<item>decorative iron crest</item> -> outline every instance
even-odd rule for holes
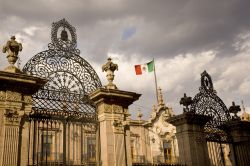
[[[101,83],[99,78],[95,71],[87,61],[80,57],[80,51],[76,47],[76,37],[75,28],[70,25],[65,19],[64,19],[52,24],[52,28],[51,35],[52,43],[49,44],[49,50],[42,51],[30,59],[23,68],[23,72],[32,75],[40,77],[46,78],[48,81],[45,86],[36,93],[33,97],[36,109],[33,110],[42,109],[54,111],[73,112],[95,113],[95,110],[88,98],[88,94],[90,93],[99,87],[101,87]]]
[[[216,93],[215,89],[214,91],[212,80],[209,74],[205,71],[201,74],[201,86],[202,90],[209,91],[212,93]]]
[[[226,134],[220,130],[220,129],[223,124],[231,120],[231,118],[227,108],[223,101],[217,96],[216,92],[213,87],[213,83],[211,78],[209,74],[205,71],[201,74],[201,86],[199,89],[200,92],[194,97],[189,111],[193,112],[196,114],[211,116],[213,118],[206,124],[205,129],[208,133],[214,132],[213,135],[216,133],[220,135]],[[207,137],[211,137],[211,134],[208,134]],[[222,136],[225,137],[225,136],[226,135]]]
[[[53,50],[56,49],[71,52],[73,52],[79,55],[80,53],[80,52],[77,48],[76,50],[77,42],[77,37],[75,27],[71,26],[65,19],[60,20],[60,21],[52,23],[51,39],[52,43],[49,44],[48,47]]]

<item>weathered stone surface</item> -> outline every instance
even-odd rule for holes
[[[175,126],[176,126],[176,136],[178,141],[179,155],[179,160],[180,164],[187,165],[187,166],[200,165],[209,166],[209,162],[208,151],[206,143],[205,136],[204,131],[203,133],[204,126],[208,120],[212,117],[201,115],[197,115],[193,113],[183,113],[183,114],[172,117],[167,120],[167,121]]]
[[[96,104],[97,108],[98,116],[98,120],[100,124],[100,146],[101,144],[100,155],[97,159],[99,162],[98,164],[105,166],[117,165],[122,166],[131,166],[132,164],[131,154],[130,137],[129,123],[130,119],[129,117],[130,115],[127,108],[131,104],[138,99],[141,95],[131,92],[122,91],[115,89],[109,89],[101,88],[90,94],[90,99]],[[99,145],[96,146],[99,147]],[[99,149],[96,150],[99,151]]]
[[[28,128],[26,118],[32,107],[32,99],[31,95],[33,94],[46,83],[46,80],[39,78],[30,76],[23,74],[13,73],[0,71],[0,125],[0,165],[16,165],[27,166],[27,160],[23,160],[27,158]]]

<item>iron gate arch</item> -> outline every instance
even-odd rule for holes
[[[204,128],[208,149],[210,161],[210,164],[218,166],[222,165],[226,165],[225,156],[225,148],[229,148],[229,144],[233,143],[230,135],[223,126],[232,120],[232,118],[226,106],[222,100],[217,96],[217,93],[213,86],[213,83],[210,75],[205,71],[201,75],[201,85],[199,89],[199,93],[196,94],[191,103],[189,112],[190,111],[196,114],[209,116],[212,118],[205,124]]]
[[[46,78],[48,82],[37,93],[33,95],[33,106],[32,111],[29,115],[29,124],[28,165],[76,165],[81,165],[85,163],[95,162],[95,133],[98,125],[95,107],[87,95],[102,85],[95,71],[87,61],[80,57],[80,51],[76,48],[77,44],[76,29],[64,19],[52,24],[51,38],[52,42],[48,45],[49,49],[39,53],[30,59],[23,68],[23,72],[35,76]]]

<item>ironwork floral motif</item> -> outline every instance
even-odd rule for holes
[[[95,114],[95,109],[92,103],[88,98],[88,94],[90,93],[99,87],[101,87],[101,83],[99,78],[95,71],[87,61],[83,59],[80,55],[80,51],[76,48],[77,44],[77,40],[76,32],[75,28],[68,23],[65,19],[59,21],[52,24],[51,38],[52,42],[48,45],[49,49],[41,52],[36,55],[29,60],[23,68],[23,72],[35,76],[46,78],[48,81],[43,88],[38,91],[35,95],[33,95],[34,104],[36,108],[35,110],[49,110],[58,112],[70,112],[71,115],[74,112],[90,114]]]
[[[201,86],[199,89],[200,93],[196,94],[192,101],[189,112],[190,111],[196,113],[194,114],[207,115],[212,117],[212,118],[205,126],[205,131],[207,134],[207,139],[218,139],[218,136],[214,137],[214,135],[219,135],[221,140],[227,141],[227,136],[225,132],[221,130],[221,126],[225,123],[231,120],[231,118],[228,110],[226,106],[223,102],[217,95],[215,89],[214,91],[212,80],[209,74],[205,71],[201,74]]]

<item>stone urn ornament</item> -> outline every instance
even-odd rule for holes
[[[106,77],[108,81],[108,83],[105,87],[105,88],[110,89],[117,89],[116,85],[113,83],[114,77],[115,76],[114,73],[115,70],[118,70],[118,65],[113,63],[111,58],[108,58],[106,64],[105,63],[102,67],[102,71],[107,73]]]
[[[17,73],[15,72],[21,73],[20,69],[19,69],[16,67],[14,65],[18,59],[18,54],[21,50],[22,52],[22,44],[17,42],[15,39],[16,39],[15,36],[12,36],[8,42],[7,40],[7,42],[3,47],[2,51],[3,53],[7,53],[7,58],[10,65],[6,68],[5,67],[5,71],[12,72]]]

